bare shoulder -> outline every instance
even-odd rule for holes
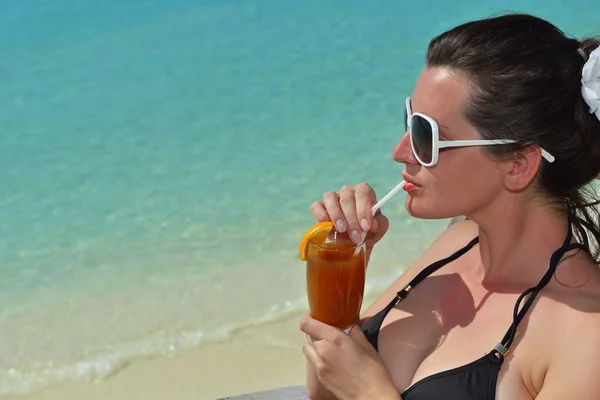
[[[596,399],[600,397],[600,381],[596,373],[600,368],[600,285],[596,283],[583,290],[574,290],[570,293],[563,293],[554,298],[547,299],[550,314],[545,318],[546,332],[553,332],[545,346],[547,350],[551,349],[547,367],[541,388],[536,399],[541,400],[560,398]]]
[[[450,225],[438,236],[417,260],[378,297],[362,314],[361,320],[371,317],[387,305],[396,294],[396,293],[422,270],[432,263],[449,256],[469,243],[472,239],[478,235],[479,230],[478,226],[475,222],[468,220],[464,220]]]

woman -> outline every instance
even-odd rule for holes
[[[466,215],[467,220],[451,225],[405,273],[371,304],[347,335],[306,315],[299,325],[307,337],[302,349],[308,361],[307,391],[311,399],[499,399],[600,399],[600,274],[597,248],[600,238],[598,215],[583,190],[600,172],[600,50],[596,39],[570,39],[548,22],[532,16],[511,14],[463,24],[433,39],[428,48],[426,64],[407,103],[407,131],[393,151],[393,159],[406,165],[402,175],[407,182],[406,209],[415,218],[434,219]],[[324,194],[322,202],[312,203],[311,210],[317,221],[330,220],[358,241],[365,230],[369,252],[388,228],[388,220],[380,212],[374,219],[369,212],[377,197],[371,187],[365,183]]]

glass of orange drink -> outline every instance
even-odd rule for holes
[[[366,247],[364,241],[357,245],[349,239],[347,233],[332,232],[333,225],[330,221],[318,223],[306,232],[299,248],[300,259],[306,262],[307,295],[311,316],[320,321],[345,331],[349,330],[357,321],[363,301],[366,270]]]

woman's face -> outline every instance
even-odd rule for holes
[[[461,215],[472,215],[491,207],[494,201],[504,191],[503,174],[497,163],[485,155],[481,147],[462,147],[440,150],[438,164],[432,167],[425,167],[418,163],[411,149],[409,136],[407,132],[393,150],[393,159],[406,165],[403,176],[418,186],[408,190],[406,201],[406,209],[413,217],[429,219],[448,218]],[[440,140],[467,140],[482,139],[475,128],[463,117],[462,108],[471,87],[467,79],[450,70],[442,68],[425,68],[420,74],[411,98],[412,111],[423,113],[436,121],[439,127]]]

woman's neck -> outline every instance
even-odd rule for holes
[[[569,227],[566,215],[560,216],[547,205],[540,205],[535,207],[506,207],[501,211],[492,213],[488,212],[483,216],[473,216],[472,218],[479,226],[481,264],[477,268],[477,277],[485,287],[509,287],[535,284],[548,269],[551,255],[562,245],[566,237]]]

